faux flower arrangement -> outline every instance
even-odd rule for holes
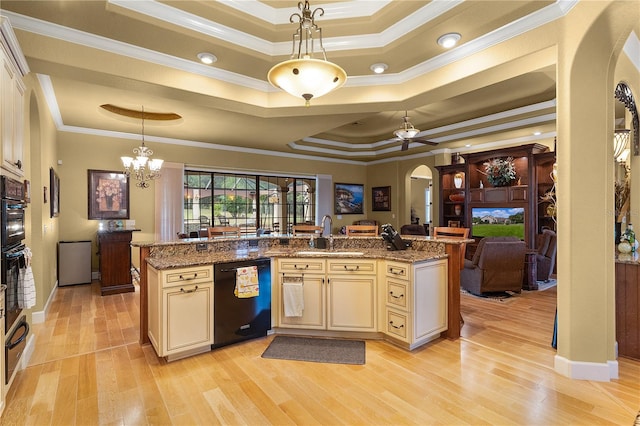
[[[616,180],[614,184],[615,200],[615,218],[616,222],[621,222],[623,217],[627,212],[629,207],[628,203],[630,192],[630,174],[628,169],[626,169],[624,178],[621,180]]]
[[[484,163],[485,174],[489,183],[494,186],[504,186],[509,185],[510,182],[516,178],[516,173],[515,166],[513,162],[513,157],[499,158],[492,159]]]

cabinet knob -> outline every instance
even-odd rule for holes
[[[22,164],[21,160],[17,160],[14,164],[18,169],[22,169]]]

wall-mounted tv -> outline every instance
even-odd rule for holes
[[[525,212],[523,207],[504,207],[478,208],[474,207],[472,210],[472,237],[479,237],[508,236],[514,236],[524,240],[525,228]]]

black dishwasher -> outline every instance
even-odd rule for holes
[[[269,259],[260,259],[216,264],[214,268],[214,343],[211,349],[250,339],[265,336],[271,327],[271,276]],[[239,298],[234,293],[236,285],[236,273],[238,269],[256,265],[258,274],[259,292],[258,296],[246,298]]]

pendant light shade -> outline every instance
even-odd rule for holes
[[[315,24],[315,14],[324,15],[324,9],[318,7],[311,12],[309,2],[305,1],[298,4],[301,13],[295,13],[290,16],[290,23],[299,22],[299,28],[293,36],[293,45],[291,59],[280,63],[271,68],[267,76],[269,82],[274,86],[281,89],[294,96],[303,98],[308,107],[311,99],[320,97],[340,87],[346,82],[347,74],[341,67],[327,60],[325,50],[322,44],[322,29]],[[314,34],[318,34],[318,43],[323,59],[314,59]]]

